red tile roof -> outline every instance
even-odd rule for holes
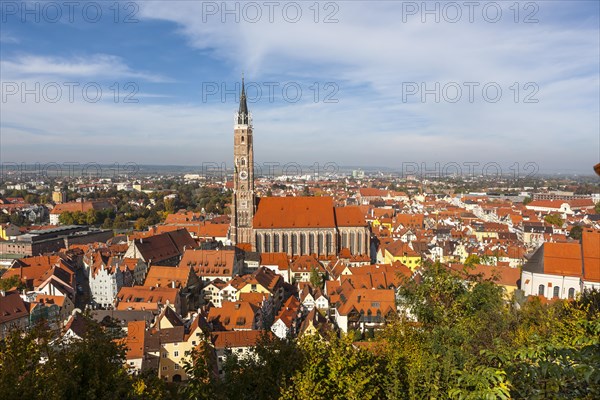
[[[581,247],[579,243],[552,243],[548,242],[544,244],[544,273],[549,274],[569,276],[582,276]]]
[[[335,222],[333,200],[331,197],[266,197],[259,200],[257,212],[254,217],[253,223],[254,229],[287,228],[335,228]]]
[[[363,214],[358,206],[348,206],[346,207],[335,207],[335,215],[337,226],[343,227],[366,226],[367,224]]]
[[[582,233],[582,249],[584,261],[584,280],[589,281],[600,282],[600,231],[596,231],[589,229],[585,229]]]

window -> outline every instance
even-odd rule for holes
[[[275,252],[279,252],[279,234],[274,234],[273,239],[274,240],[273,245],[273,251]]]
[[[265,235],[264,252],[268,253],[270,252],[271,236],[269,235]]]
[[[538,288],[538,295],[542,295],[543,297],[544,293],[545,287],[543,284],[540,284]]]
[[[311,233],[309,235],[309,254],[313,254],[314,252],[314,247],[315,243],[314,239],[314,235],[315,234]]]
[[[162,369],[162,371],[167,371],[168,367],[167,366],[163,366]]]
[[[558,286],[554,286],[553,291],[553,296],[554,298],[558,298],[560,293],[560,287]]]
[[[288,234],[283,234],[282,241],[282,251],[284,252],[288,252]]]
[[[163,354],[163,358],[167,358],[168,356],[168,352],[164,352]]]
[[[244,143],[244,136],[241,136],[241,143]]]
[[[256,236],[256,248],[257,252],[261,252],[262,246],[262,238],[261,234],[257,233]]]
[[[324,253],[323,248],[323,234],[319,234],[318,236],[317,243],[317,252],[319,255]]]
[[[174,351],[174,357],[178,357],[179,355],[179,351]]]
[[[568,292],[568,297],[569,299],[573,299],[575,296],[575,290],[574,288],[570,288]]]
[[[300,234],[300,246],[299,253],[300,255],[304,255],[306,250],[306,235],[304,234]]]
[[[179,368],[180,368],[178,364],[175,364],[174,366],[174,370],[179,370]]]
[[[297,234],[293,233],[291,237],[291,245],[292,249],[291,250],[291,254],[293,255],[298,253],[297,248]]]

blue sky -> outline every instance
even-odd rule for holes
[[[232,163],[233,115],[237,107],[236,85],[245,72],[255,125],[255,156],[258,162],[334,163],[399,168],[406,162],[433,163],[498,162],[503,168],[534,161],[542,172],[588,172],[600,159],[600,57],[599,2],[546,1],[530,2],[454,2],[347,1],[325,2],[227,2],[184,1],[121,1],[116,8],[115,1],[78,1],[71,5],[63,1],[1,2],[0,79],[2,84],[0,156],[3,162],[78,162],[200,165],[205,162]]]

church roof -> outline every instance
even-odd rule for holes
[[[332,228],[336,227],[333,202],[331,197],[266,197],[260,199],[253,223],[254,229],[291,228]]]

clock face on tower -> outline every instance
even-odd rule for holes
[[[239,173],[240,180],[241,179],[243,180],[247,179],[248,175],[247,171],[243,170]]]

